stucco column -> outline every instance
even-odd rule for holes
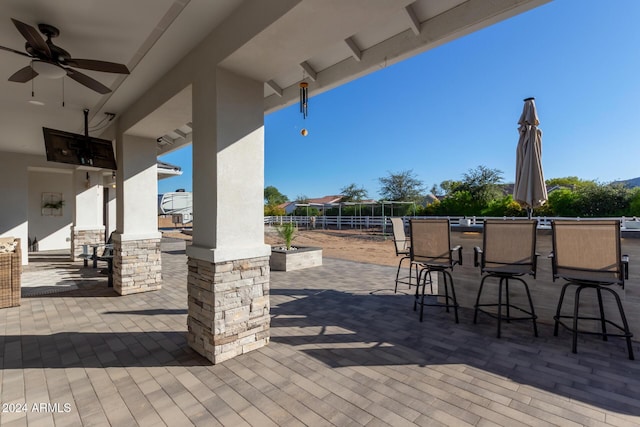
[[[77,256],[82,253],[82,246],[86,244],[92,244],[103,243],[105,239],[105,231],[103,223],[103,181],[101,172],[91,171],[76,169],[73,175],[72,185],[75,192],[75,204],[73,212],[73,224],[71,228],[71,259],[76,261],[81,259]]]
[[[269,339],[269,263],[270,247],[264,244],[263,194],[264,176],[263,84],[222,69],[204,71],[193,83],[193,245],[187,248],[189,270],[188,275],[188,342],[192,348],[215,364],[267,344]]]
[[[157,228],[157,173],[156,144],[155,140],[127,135],[119,133],[116,138],[116,150],[117,156],[116,187],[117,201],[116,205],[117,219],[116,231],[113,235],[114,247],[114,290],[122,295],[161,289],[161,277],[160,234]]]
[[[116,219],[117,215],[116,210],[116,187],[115,178],[107,177],[109,178],[103,177],[105,183],[105,187],[108,191],[103,192],[104,195],[107,195],[107,199],[105,202],[107,208],[103,210],[107,217],[104,218],[105,228],[105,235],[110,235],[111,233],[116,231]]]

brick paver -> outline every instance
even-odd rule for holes
[[[120,297],[107,287],[105,276],[59,257],[32,263],[22,275],[26,285],[21,307],[0,310],[0,399],[4,412],[0,413],[0,425],[115,425],[289,426],[306,425],[502,425],[640,425],[640,362],[628,361],[624,342],[614,339],[604,343],[593,337],[581,337],[577,355],[571,354],[567,332],[553,338],[551,325],[541,323],[539,339],[532,336],[529,323],[511,323],[501,339],[495,339],[495,323],[484,317],[474,326],[470,309],[460,310],[460,324],[455,324],[452,314],[429,306],[422,324],[412,309],[413,297],[405,293],[393,294],[394,268],[324,258],[324,266],[300,271],[271,273],[271,341],[268,346],[214,366],[186,345],[186,257],[182,251],[163,252],[163,285],[159,291]]]

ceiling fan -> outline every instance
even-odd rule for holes
[[[31,63],[13,74],[8,80],[14,82],[25,83],[40,75],[51,78],[60,78],[66,75],[81,84],[101,94],[108,94],[111,90],[96,80],[74,69],[77,68],[110,73],[129,74],[129,70],[125,65],[116,63],[96,60],[72,58],[69,52],[55,45],[51,40],[61,34],[57,28],[47,24],[38,24],[38,29],[46,37],[46,41],[33,26],[27,24],[11,18],[17,29],[26,40],[25,52],[1,46],[0,49],[31,58]]]

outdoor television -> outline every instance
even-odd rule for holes
[[[117,168],[113,149],[111,141],[73,133],[43,127],[43,131],[45,143],[46,155],[48,161],[95,167],[105,169],[116,170]]]

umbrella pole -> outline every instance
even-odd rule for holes
[[[527,207],[527,215],[529,220],[533,219],[532,218],[532,216],[533,208],[529,207]]]

